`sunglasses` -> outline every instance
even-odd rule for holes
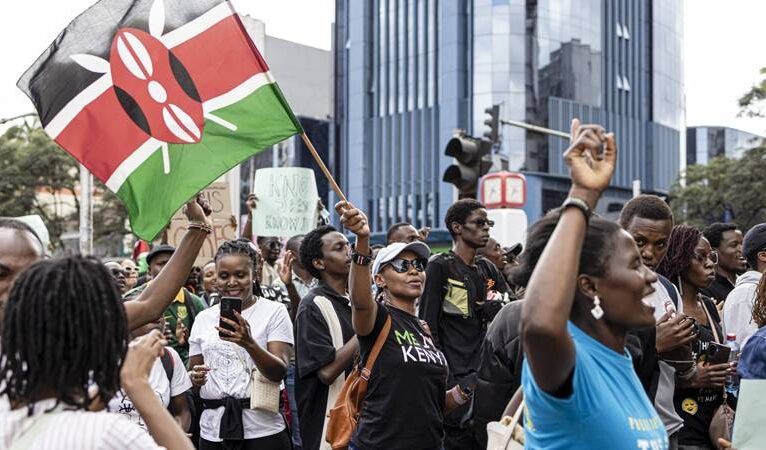
[[[417,272],[424,272],[427,264],[427,261],[423,259],[419,259],[409,260],[398,258],[396,258],[385,264],[391,266],[395,272],[400,273],[407,273],[412,266]]]
[[[706,255],[695,253],[694,257],[700,264],[704,264],[708,260],[714,264],[714,265],[718,263],[719,258],[718,257],[718,253],[716,252],[711,252],[710,254]]]
[[[490,228],[494,227],[495,223],[493,220],[485,219],[475,219],[477,220],[467,222],[467,223],[471,223],[475,225],[480,228],[487,226],[491,227]]]

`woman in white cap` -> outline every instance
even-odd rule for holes
[[[352,306],[352,323],[359,340],[361,363],[365,363],[379,335],[386,330],[387,337],[373,366],[358,423],[348,450],[416,448],[426,450],[443,448],[443,414],[468,401],[470,397],[456,387],[446,392],[447,361],[444,355],[434,344],[427,329],[417,317],[415,304],[422,294],[425,280],[425,268],[431,251],[423,242],[395,243],[380,250],[374,261],[372,273],[375,284],[383,297],[382,305],[375,302],[371,290],[371,273],[368,266],[372,262],[369,241],[370,231],[365,214],[344,201],[336,206],[344,226],[357,236],[350,277],[350,294]]]

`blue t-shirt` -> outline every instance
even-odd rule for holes
[[[635,373],[632,361],[627,351],[620,355],[589,336],[570,322],[567,327],[573,339],[576,353],[571,395],[565,399],[557,398],[541,390],[536,383],[526,359],[523,364],[522,382],[525,400],[525,432],[527,449],[557,449],[668,450],[668,439],[664,425],[650,402]]]

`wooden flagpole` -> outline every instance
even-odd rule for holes
[[[310,140],[305,132],[301,133],[301,137],[303,141],[307,147],[317,163],[324,175],[330,183],[333,190],[338,196],[342,201],[347,202],[347,199],[332,175],[326,166]]]

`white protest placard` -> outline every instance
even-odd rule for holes
[[[291,237],[295,235],[307,233],[316,227],[318,194],[315,177],[312,169],[302,168],[265,168],[256,170],[253,190],[258,199],[256,208],[253,212],[253,234],[259,236]]]

